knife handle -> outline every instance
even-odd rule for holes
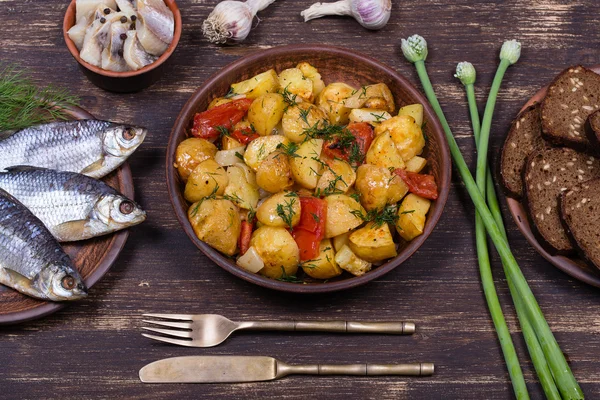
[[[433,363],[418,363],[396,364],[363,364],[331,365],[324,364],[314,365],[289,365],[282,362],[277,362],[277,378],[292,374],[315,375],[344,375],[367,376],[397,375],[408,376],[429,376],[433,375],[435,369]]]
[[[253,321],[239,322],[240,329],[261,330],[292,331],[312,331],[335,332],[360,333],[378,333],[407,335],[415,333],[415,324],[411,322],[392,321],[386,322],[363,322],[341,321]]]

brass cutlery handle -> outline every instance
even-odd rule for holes
[[[429,376],[433,375],[435,369],[433,363],[418,363],[396,364],[360,364],[338,365],[329,365],[325,364],[315,365],[289,365],[278,361],[277,366],[277,378],[293,374],[316,375],[344,375],[367,376],[397,375],[408,376]]]
[[[246,322],[240,323],[240,329],[263,330],[294,331],[312,331],[335,332],[362,333],[408,334],[415,333],[415,324],[411,322],[392,321],[388,322],[364,322],[342,321],[255,321],[253,322]]]

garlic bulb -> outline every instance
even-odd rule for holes
[[[305,22],[314,19],[329,15],[347,15],[352,16],[364,27],[368,29],[377,30],[383,28],[387,23],[391,14],[391,0],[343,0],[332,3],[316,3],[300,13],[304,18]]]
[[[225,0],[219,3],[203,23],[202,28],[204,36],[212,43],[222,44],[228,42],[242,41],[247,37],[252,27],[253,20],[257,12],[263,10],[276,0],[247,0],[246,2]]]

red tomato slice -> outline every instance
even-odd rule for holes
[[[394,172],[407,184],[409,191],[421,197],[433,200],[438,198],[437,184],[433,175],[426,174],[422,174],[406,171],[402,169],[396,169]]]
[[[207,139],[215,139],[219,137],[221,133],[218,128],[222,127],[228,130],[230,129],[245,116],[253,100],[244,98],[220,105],[209,110],[195,114],[191,134],[196,137]]]
[[[250,240],[252,235],[253,227],[253,223],[243,220],[241,224],[241,232],[240,236],[238,240],[238,247],[240,251],[240,255],[243,255],[249,249],[250,245]]]
[[[261,135],[256,134],[252,129],[248,127],[249,128],[238,129],[234,130],[234,131],[231,135],[231,137],[243,144],[247,144]]]
[[[300,260],[305,261],[313,259],[317,257],[319,253],[319,245],[325,234],[325,225],[327,214],[327,204],[325,200],[313,197],[300,197],[301,209],[300,222],[293,229],[292,234],[300,250]]]
[[[324,154],[332,158],[342,159],[355,165],[362,164],[368,150],[374,138],[374,132],[371,126],[365,122],[361,122],[359,123],[351,123],[346,128],[354,137],[354,141],[349,144],[342,144],[339,138],[335,138],[324,143],[323,150]],[[352,150],[356,146],[358,150]]]

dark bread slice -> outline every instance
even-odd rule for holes
[[[562,71],[550,85],[541,106],[541,113],[543,137],[554,145],[570,147],[583,152],[597,153],[596,149],[592,148],[584,130],[584,125],[589,115],[600,108],[600,75],[581,66],[573,66]]]
[[[560,219],[558,205],[558,198],[561,193],[578,184],[600,176],[600,161],[588,155],[577,152],[569,148],[549,148],[534,153],[528,158],[523,178],[525,199],[524,203],[527,208],[533,231],[543,246],[551,253],[567,254],[574,249],[564,230]]]
[[[574,246],[582,256],[588,260],[599,269],[600,267],[600,179],[594,179],[577,185],[562,193],[560,197],[560,216],[566,231]]]
[[[526,161],[530,154],[547,146],[541,135],[540,105],[537,103],[520,112],[512,123],[504,144],[501,156],[500,173],[504,187],[509,195],[515,197],[520,198],[523,194],[522,174]]]
[[[600,151],[600,110],[597,110],[588,116],[585,125],[585,132],[589,141],[593,147]]]

